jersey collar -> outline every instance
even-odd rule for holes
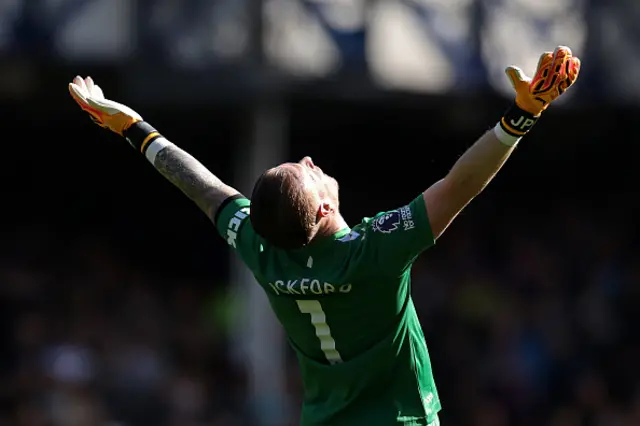
[[[345,227],[337,232],[330,236],[318,238],[313,240],[306,248],[307,249],[315,250],[323,247],[330,243],[334,242],[338,240],[348,234],[352,230],[348,227]]]

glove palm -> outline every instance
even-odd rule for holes
[[[102,89],[97,85],[93,81],[90,76],[83,80],[80,76],[74,78],[73,82],[69,84],[69,92],[73,98],[83,110],[87,112],[95,123],[116,133],[123,136],[124,131],[137,122],[142,121],[142,117],[132,109],[124,105],[111,100],[105,99]]]

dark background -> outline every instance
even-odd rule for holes
[[[77,74],[93,76],[110,98],[135,108],[168,138],[194,155],[221,178],[246,192],[242,165],[251,157],[251,129],[259,106],[284,110],[287,161],[307,155],[340,181],[343,212],[349,223],[404,204],[442,176],[479,135],[493,126],[512,99],[481,77],[447,92],[383,90],[371,81],[356,48],[359,32],[334,41],[346,49],[342,68],[325,78],[311,79],[275,71],[256,47],[235,63],[213,63],[196,70],[167,58],[164,41],[153,38],[151,29],[140,30],[138,41],[149,47],[125,59],[67,58],[49,40],[54,31],[24,12],[0,61],[0,100],[2,147],[2,219],[0,223],[0,426],[62,426],[151,425],[212,426],[296,424],[300,395],[295,362],[286,363],[285,412],[251,404],[249,372],[233,348],[233,323],[248,313],[228,300],[234,285],[229,252],[205,216],[120,138],[92,124],[68,96],[65,85]],[[638,148],[640,107],[635,102],[636,87],[615,91],[632,71],[603,53],[627,54],[619,43],[606,44],[599,16],[613,15],[622,28],[635,10],[630,2],[608,8],[597,2],[582,2],[589,40],[577,53],[584,58],[583,75],[565,103],[554,105],[520,145],[501,173],[414,268],[414,297],[423,323],[444,408],[441,417],[443,426],[578,425],[634,426],[640,424],[640,342],[637,334],[640,272],[637,217]],[[462,75],[485,75],[482,63],[455,70]],[[174,9],[174,14],[197,10],[195,3]],[[142,12],[153,9],[152,4],[136,3]],[[473,23],[486,26],[480,12]],[[470,2],[484,8],[492,2]],[[466,45],[481,47],[473,38]]]

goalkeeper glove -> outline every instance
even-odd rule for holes
[[[72,97],[84,111],[86,111],[94,122],[102,127],[106,128],[119,135],[124,136],[133,147],[143,154],[153,141],[162,136],[152,126],[145,122],[139,114],[127,106],[105,98],[102,90],[90,77],[82,78],[78,76],[69,85],[69,91]]]
[[[508,67],[505,71],[516,93],[515,101],[504,115],[496,128],[496,132],[500,140],[507,145],[513,145],[532,128],[537,121],[542,112],[546,110],[550,104],[565,92],[576,80],[579,74],[581,63],[578,57],[573,56],[569,47],[559,46],[552,52],[546,52],[541,55],[533,78],[527,77],[520,68],[513,66]]]

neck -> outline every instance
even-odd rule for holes
[[[325,221],[321,224],[319,229],[315,237],[327,237],[333,235],[342,229],[348,227],[348,225],[342,216],[338,213],[330,220]]]

